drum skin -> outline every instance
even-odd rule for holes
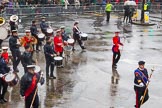
[[[5,76],[5,80],[8,84],[10,86],[15,86],[18,82],[19,80],[15,73],[10,73]]]
[[[0,27],[0,39],[3,40],[7,38],[8,34],[8,30],[4,27],[2,27],[4,26]]]
[[[38,34],[38,37],[40,41],[44,41],[45,37],[46,36],[42,33]]]

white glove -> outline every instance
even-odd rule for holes
[[[23,101],[25,98],[25,96],[20,96],[20,97]]]
[[[139,85],[142,87],[145,85],[141,82]]]
[[[3,76],[3,74],[0,74],[0,78],[4,77]]]

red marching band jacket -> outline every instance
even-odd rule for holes
[[[119,50],[119,45],[123,45],[120,41],[120,37],[118,36],[114,36],[113,39],[113,45],[114,43],[112,50],[114,52],[118,52]]]
[[[25,93],[25,99],[27,99],[27,98],[33,91],[37,86],[37,78],[36,74],[35,74],[32,79],[32,80],[31,84],[25,92],[24,95]]]
[[[55,36],[54,39],[54,50],[56,53],[59,52],[63,52],[63,46],[62,48],[63,43],[62,36]]]
[[[32,39],[29,39],[29,37],[25,36],[24,37],[25,42],[24,47],[29,43],[33,41]]]
[[[1,56],[3,57],[7,64],[8,64],[9,60],[9,57],[8,52],[3,52]]]

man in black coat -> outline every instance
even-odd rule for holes
[[[56,55],[53,48],[53,45],[51,45],[52,41],[50,37],[47,37],[46,40],[46,44],[44,46],[44,51],[46,63],[46,76],[48,79],[49,75],[49,67],[50,69],[50,78],[54,78],[55,79],[56,78],[53,73],[54,71],[54,65],[55,67],[54,62],[54,56]]]
[[[26,73],[27,71],[27,67],[28,65],[32,65],[32,64],[37,62],[32,59],[32,55],[30,51],[31,51],[30,46],[28,45],[25,46],[25,51],[23,53],[21,57],[21,62],[24,68],[24,72]]]
[[[20,95],[23,96],[21,97],[25,99],[25,108],[31,108],[32,105],[32,108],[38,108],[39,106],[39,99],[37,91],[38,93],[38,89],[37,84],[40,83],[41,85],[44,84],[43,72],[39,73],[35,73],[35,65],[28,65],[27,67],[27,71],[22,77],[20,83]]]
[[[36,25],[36,21],[32,21],[32,26],[30,27],[31,35],[35,37],[37,39],[36,50],[39,51],[39,47],[41,44],[40,40],[39,42],[38,33],[37,26]],[[33,48],[34,50],[34,47]]]
[[[42,16],[42,22],[41,20],[40,26],[42,33],[44,33],[47,37],[47,32],[48,24],[44,21],[46,21],[44,16],[43,18]]]
[[[19,69],[18,71],[17,67],[20,62],[21,58],[21,53],[19,48],[20,46],[19,38],[17,32],[17,30],[12,30],[12,35],[9,40],[9,47],[11,51],[13,58],[13,69],[15,72],[19,72]]]

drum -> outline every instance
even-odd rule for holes
[[[47,36],[53,36],[53,29],[51,28],[47,28]]]
[[[42,33],[38,34],[38,37],[40,41],[44,41],[45,37],[46,36]]]
[[[88,34],[84,33],[82,33],[80,34],[81,40],[86,41],[88,36]]]
[[[66,45],[68,46],[64,46],[64,54],[66,55],[70,55],[70,54],[72,50],[72,46]]]
[[[8,35],[8,31],[5,27],[1,26],[0,29],[0,39],[2,40],[6,39]]]
[[[62,66],[62,62],[63,58],[59,56],[55,57],[54,56],[55,65],[58,66]]]
[[[10,86],[15,86],[18,82],[19,80],[15,73],[10,73],[5,76],[5,80],[8,84]]]
[[[35,73],[37,73],[41,74],[41,70],[40,66],[35,65]]]
[[[68,39],[67,41],[68,45],[69,45],[73,46],[74,44],[74,39]]]

